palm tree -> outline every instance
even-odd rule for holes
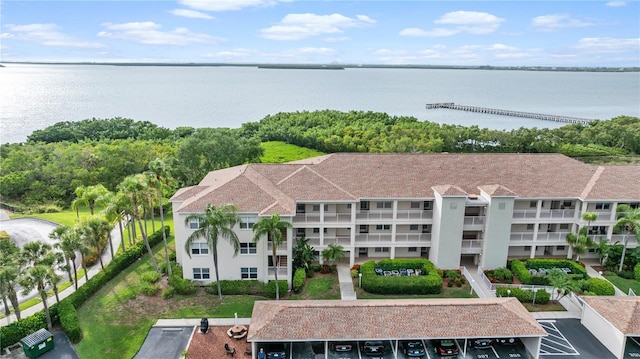
[[[274,214],[270,217],[265,217],[259,220],[252,228],[254,235],[254,242],[258,242],[263,236],[267,235],[267,240],[271,242],[272,246],[272,257],[274,266],[274,270],[276,286],[276,300],[279,300],[279,287],[278,280],[279,258],[277,255],[277,248],[283,243],[283,232],[288,228],[292,227],[291,223],[280,220],[280,216],[278,214]]]
[[[52,267],[45,264],[38,264],[28,268],[21,278],[20,283],[23,289],[23,295],[27,295],[32,290],[36,288],[41,297],[45,312],[47,322],[47,326],[50,331],[52,328],[52,323],[47,300],[47,292],[46,287],[55,283],[59,280],[59,276],[56,275]]]
[[[318,259],[314,253],[314,248],[308,244],[309,240],[310,239],[303,237],[297,239],[296,246],[292,248],[293,262],[294,268],[302,268],[308,271],[310,263]]]
[[[23,269],[19,254],[20,250],[18,246],[13,243],[6,232],[2,231],[3,235],[0,239],[0,290],[2,293],[6,317],[10,314],[9,308],[5,300],[8,298],[13,308],[17,319],[21,320],[21,313],[17,293],[19,285],[19,278]]]
[[[241,221],[237,213],[237,208],[231,204],[224,204],[217,207],[210,204],[207,206],[204,214],[191,214],[185,218],[185,226],[194,220],[198,222],[199,226],[187,239],[185,246],[185,250],[190,257],[191,255],[191,246],[193,242],[201,238],[206,240],[213,257],[214,267],[216,278],[219,299],[222,299],[221,287],[220,285],[218,267],[218,242],[219,238],[224,238],[230,243],[234,251],[234,257],[238,254],[240,247],[240,243],[236,233],[233,231],[233,227]]]
[[[61,250],[64,257],[65,269],[67,272],[70,283],[74,283],[71,273],[71,267],[69,263],[71,261],[71,257],[74,256],[75,258],[75,253],[71,254],[74,251],[64,250],[69,248],[63,248],[63,239],[65,235],[70,229],[68,226],[62,225],[57,227],[49,234],[49,238],[55,240],[56,242],[54,245],[54,247]]]
[[[617,206],[617,211],[620,215],[615,225],[616,229],[625,231],[622,254],[620,262],[618,271],[622,271],[625,257],[626,253],[626,247],[629,233],[633,232],[638,240],[640,240],[640,207],[634,209],[628,205],[622,204]]]
[[[70,282],[74,283],[76,291],[78,289],[77,270],[76,265],[76,261],[77,257],[76,252],[79,248],[78,241],[79,243],[79,238],[76,231],[72,228],[67,227],[66,231],[65,231],[60,235],[59,242],[55,244],[55,247],[61,250],[67,263],[68,272],[70,276],[71,267],[73,269],[74,277],[73,281],[70,277]],[[69,267],[69,261],[72,264]]]
[[[327,248],[323,250],[321,254],[323,259],[333,264],[342,260],[345,256],[345,252],[343,246],[334,243],[330,243]]]
[[[61,278],[55,274],[55,269],[60,263],[64,263],[63,257],[58,253],[54,251],[52,246],[46,243],[37,241],[25,244],[21,253],[21,259],[23,264],[28,268],[32,267],[43,266],[51,269],[49,284],[52,286],[57,301],[59,302],[58,289],[57,284]]]
[[[552,292],[556,294],[550,299],[558,301],[576,289],[575,286],[570,278],[567,273],[558,268],[553,268],[548,272],[547,277],[548,282],[555,290]]]
[[[94,209],[97,199],[104,195],[109,191],[101,184],[91,186],[81,186],[75,189],[76,199],[72,202],[71,206],[76,212],[78,218],[79,218],[78,207],[80,205],[85,205],[89,206],[91,215],[94,216]]]
[[[608,255],[610,245],[608,240],[604,239],[600,239],[597,243],[595,243],[593,247],[592,247],[597,255],[599,256],[601,265],[605,265],[604,264]]]
[[[125,252],[125,241],[123,227],[122,223],[126,218],[127,209],[131,208],[131,203],[128,197],[127,197],[120,192],[114,193],[116,194],[110,193],[107,198],[104,198],[103,201],[105,203],[104,208],[102,212],[106,219],[114,223],[118,223],[119,230],[121,239],[122,252]],[[129,239],[130,237],[130,231],[129,233]]]
[[[167,176],[168,168],[164,161],[158,158],[155,160],[150,162],[149,165],[150,173],[153,175],[152,185],[157,188],[159,208],[160,215],[164,249],[167,265],[167,271],[169,278],[172,274],[172,271],[169,258],[166,234],[164,227],[163,196],[163,185],[168,182],[169,177]]]
[[[157,272],[160,272],[147,238],[140,214],[140,208],[144,202],[144,196],[148,186],[147,178],[141,174],[129,176],[123,179],[119,186],[120,191],[126,196],[128,197],[132,205],[133,211],[134,229],[135,227],[135,221],[137,220],[141,234],[149,255],[152,265]]]
[[[79,232],[81,240],[85,242],[89,246],[95,247],[99,260],[102,269],[104,269],[104,263],[103,265],[102,254],[103,248],[101,248],[101,241],[106,240],[112,228],[109,222],[105,218],[92,217],[85,220],[80,223]]]
[[[90,253],[90,248],[82,239],[82,229],[80,224],[76,224],[76,226],[68,233],[69,237],[69,245],[73,247],[75,252],[76,251],[80,252],[81,256],[81,265],[85,273],[86,283],[89,279],[89,272],[86,266],[85,254],[86,255]],[[76,291],[77,289],[77,271],[75,276],[76,282]]]
[[[588,230],[590,227],[590,223],[596,219],[598,215],[596,212],[585,212],[582,216],[583,220],[587,221],[587,225],[579,229],[578,234],[570,233],[566,234],[566,239],[567,243],[571,246],[572,252],[576,254],[576,261],[579,261],[581,255],[585,254],[588,248],[592,248],[594,246],[594,242],[592,238],[588,235]]]

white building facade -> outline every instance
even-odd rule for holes
[[[241,242],[241,252],[234,258],[231,246],[221,239],[218,247],[220,279],[245,279],[272,280],[277,269],[279,279],[292,278],[292,249],[297,238],[305,237],[318,253],[332,243],[344,246],[350,266],[370,259],[423,257],[429,259],[442,269],[456,269],[463,263],[472,262],[487,269],[505,267],[508,258],[571,257],[572,253],[566,242],[566,235],[587,224],[581,219],[584,212],[597,212],[598,218],[588,225],[591,236],[613,242],[627,240],[629,249],[638,245],[635,236],[614,232],[617,204],[640,205],[640,166],[593,166],[556,154],[353,154],[339,153],[286,164],[250,164],[211,172],[198,185],[180,189],[172,198],[177,260],[183,267],[185,278],[209,282],[215,280],[211,250],[203,242],[185,250],[184,243],[197,224],[184,222],[188,214],[203,213],[208,204],[217,205],[231,203],[237,206],[242,222],[235,230]],[[278,253],[281,265],[275,269],[270,245],[265,238],[254,244],[251,225],[260,219],[275,213],[292,224]]]

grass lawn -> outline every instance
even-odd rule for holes
[[[294,294],[287,298],[293,300],[314,300],[337,299],[341,299],[338,279],[337,274],[321,274],[317,273],[314,277],[308,279],[301,293]]]
[[[612,273],[604,275],[607,280],[608,280],[626,294],[628,294],[631,288],[636,294],[636,295],[640,295],[640,281],[632,279],[626,279]]]
[[[71,227],[73,227],[78,221],[78,217],[75,212],[70,209],[67,209],[60,212],[54,213],[45,213],[23,214],[14,214],[10,216],[11,219],[20,218],[37,218],[47,220]],[[88,207],[81,207],[78,209],[80,219],[91,215]],[[97,208],[96,211],[100,211]]]
[[[537,312],[560,311],[566,311],[566,309],[560,304],[553,301],[549,301],[549,303],[544,305],[528,303],[522,303],[525,308],[530,312]]]
[[[263,163],[280,163],[294,161],[324,155],[324,153],[314,150],[278,141],[273,141],[269,142],[265,142],[261,143],[261,147],[264,149],[264,153],[260,160]]]

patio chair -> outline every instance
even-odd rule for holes
[[[231,347],[227,344],[229,343],[225,343],[224,347],[226,351],[226,354],[232,357],[234,357],[235,353],[236,353],[236,349],[233,347]]]

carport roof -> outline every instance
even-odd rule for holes
[[[521,337],[545,336],[546,332],[516,298],[446,299],[363,300],[336,301],[332,300],[294,301],[259,301],[255,303],[247,337],[247,341],[311,341],[334,340],[422,338]]]
[[[582,296],[583,301],[597,312],[612,325],[625,335],[636,336],[640,336],[640,297],[628,296],[623,297],[621,296],[602,297],[594,296]]]

